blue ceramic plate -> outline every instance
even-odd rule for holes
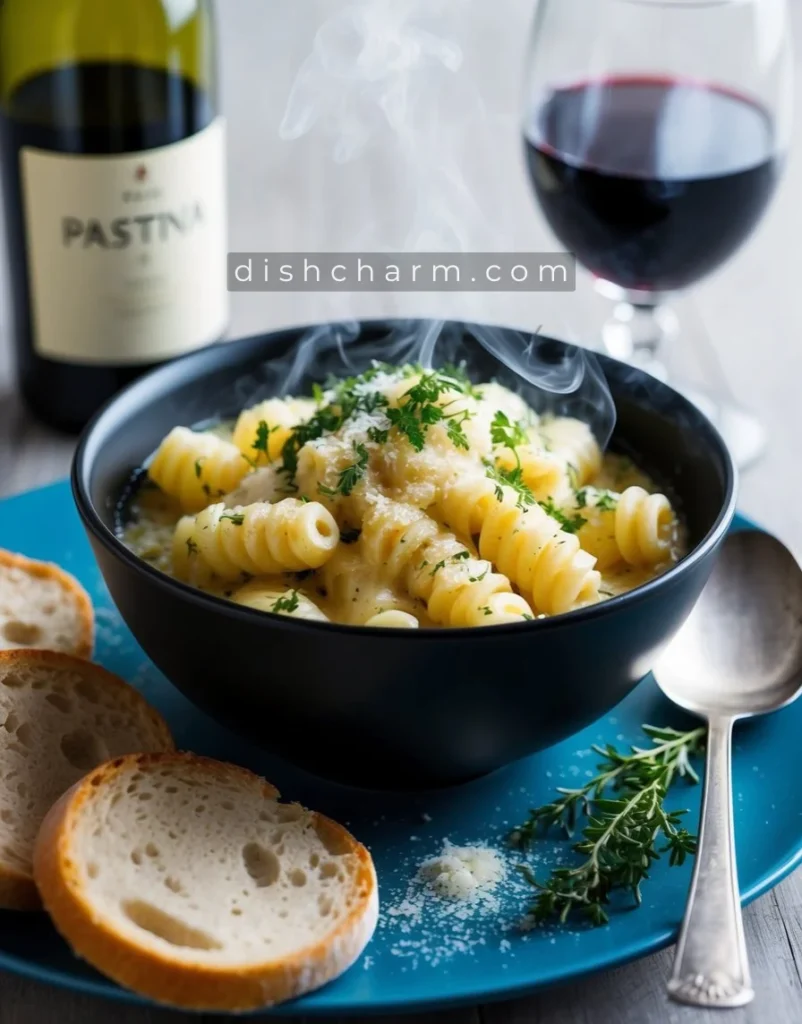
[[[682,726],[687,720],[660,697],[653,682],[645,682],[609,716],[560,745],[464,787],[434,793],[392,797],[330,785],[278,763],[215,724],[179,695],[149,662],[113,608],[77,518],[66,482],[0,502],[0,545],[63,565],[84,582],[95,603],[98,618],[97,659],[139,688],[165,714],[180,747],[240,763],[267,776],[289,798],[298,799],[347,823],[372,852],[379,876],[382,907],[381,925],[362,959],[344,977],[315,994],[281,1009],[302,1015],[402,1012],[510,997],[649,954],[673,940],[692,870],[655,866],[640,909],[616,908],[606,928],[556,927],[521,934],[517,926],[532,890],[514,869],[492,896],[471,908],[424,899],[412,881],[420,861],[441,851],[445,838],[457,844],[489,843],[501,849],[506,831],[526,815],[527,808],[547,801],[555,786],[573,784],[592,774],[596,758],[588,751],[591,743],[643,743],[640,723]],[[747,902],[774,886],[802,857],[802,790],[796,783],[802,773],[802,707],[800,703],[770,717],[738,728],[734,758],[737,844],[743,899]],[[77,990],[136,1002],[140,1001],[73,957],[43,916],[1,912],[0,917],[0,967]],[[671,798],[675,807],[690,807],[689,828],[697,827],[700,788],[680,786]],[[533,854],[535,870],[543,874],[561,850],[558,842],[542,841]]]

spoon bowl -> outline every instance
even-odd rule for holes
[[[708,730],[704,793],[695,868],[668,989],[673,999],[686,1004],[705,1007],[738,1007],[754,999],[743,928],[735,857],[731,770],[731,733],[735,720],[776,710],[794,701],[802,689],[802,570],[790,552],[779,541],[763,533],[749,531],[729,535],[722,547],[720,557],[697,604],[653,670],[659,686],[670,700],[706,719]]]
[[[758,531],[744,531],[729,535],[706,587],[688,619],[655,666],[654,673],[660,687],[671,700],[687,710],[703,716],[718,714],[737,719],[775,711],[796,699],[802,688],[802,570],[788,549],[774,537]]]

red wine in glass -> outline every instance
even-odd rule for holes
[[[555,235],[583,266],[601,278],[628,289],[662,292],[685,288],[725,262],[748,237],[764,213],[780,173],[773,121],[768,111],[735,91],[691,80],[645,76],[618,76],[580,82],[551,90],[525,126],[528,167],[540,205]]]

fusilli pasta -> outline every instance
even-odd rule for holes
[[[276,574],[285,571],[300,571],[321,566],[334,554],[339,540],[339,531],[336,522],[328,511],[317,503],[288,498],[274,505],[263,503],[227,510],[224,503],[213,504],[193,517],[181,521],[175,535],[173,550],[174,572],[183,579],[196,558],[222,580],[235,580],[245,573],[252,575]]]
[[[241,412],[234,427],[233,444],[256,465],[265,465],[280,456],[284,444],[292,432],[292,428],[309,419],[315,411],[315,402],[308,399],[270,398]]]
[[[672,565],[684,552],[684,529],[667,500],[626,456],[602,453],[588,424],[566,417],[540,416],[519,396],[496,382],[473,384],[461,370],[377,364],[361,374],[328,384],[312,399],[274,398],[243,410],[232,430],[221,423],[212,434],[177,427],[163,441],[148,470],[160,490],[144,487],[137,497],[137,519],[125,534],[132,548],[179,579],[252,608],[318,621],[403,629],[514,624],[575,609],[629,591]]]
[[[185,512],[197,512],[238,485],[250,468],[236,446],[212,434],[195,432],[183,427],[176,427],[163,440],[148,468],[148,475],[165,493],[177,499]]]

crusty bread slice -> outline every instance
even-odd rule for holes
[[[160,1002],[190,1010],[241,1011],[272,1005],[318,988],[350,967],[373,934],[378,912],[377,880],[369,852],[339,825],[298,805],[279,803],[276,789],[245,769],[188,754],[126,756],[102,766],[64,795],[47,815],[36,844],[33,870],[47,911],[74,951],[117,982]]]
[[[91,601],[83,588],[70,574],[53,564],[40,562],[0,549],[0,650],[27,648],[48,649],[73,654],[80,657],[91,657],[93,645],[94,621]]]
[[[99,666],[69,655],[47,651],[22,650],[0,652],[0,908],[35,909],[41,905],[32,877],[32,856],[38,828],[53,802],[92,768],[114,756],[135,751],[173,750],[174,744],[164,721],[133,688]]]

